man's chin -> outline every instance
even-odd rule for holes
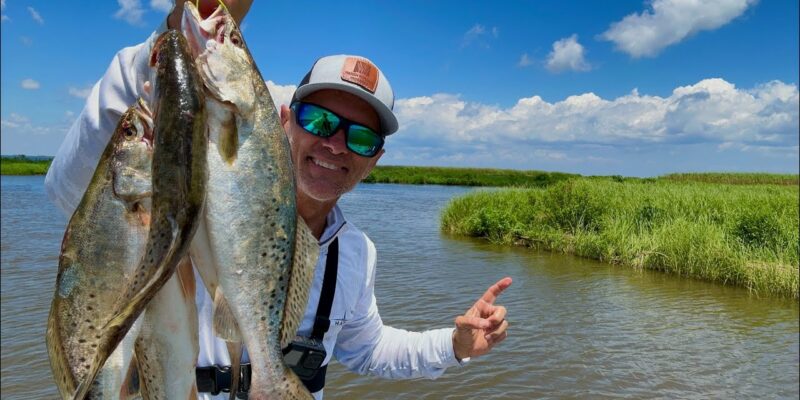
[[[343,186],[333,184],[330,182],[313,182],[309,183],[303,182],[298,182],[298,190],[302,192],[302,194],[316,201],[325,202],[337,201],[338,199],[352,188],[347,188]]]

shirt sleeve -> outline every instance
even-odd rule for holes
[[[144,43],[123,49],[117,53],[104,75],[93,87],[82,111],[67,133],[48,170],[45,180],[45,189],[48,196],[67,216],[71,215],[77,207],[90,181],[101,155],[107,144],[121,116],[140,96],[149,101],[143,89],[144,82],[150,78],[149,56],[154,42],[160,33],[166,30],[166,20]]]
[[[368,270],[365,287],[357,303],[353,318],[344,325],[339,333],[334,351],[334,355],[338,361],[354,372],[395,379],[423,377],[434,379],[442,375],[447,367],[460,365],[455,356],[452,343],[453,328],[434,329],[423,332],[412,332],[384,325],[378,312],[374,289],[376,256],[374,245],[367,239],[367,254],[366,259]]]

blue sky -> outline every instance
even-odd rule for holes
[[[243,24],[245,38],[277,102],[289,100],[296,84],[316,58],[323,55],[346,53],[366,56],[382,68],[394,88],[401,130],[387,140],[387,152],[379,164],[490,167],[573,172],[584,174],[646,176],[689,171],[733,171],[798,172],[798,1],[787,0],[519,1],[372,1],[328,2],[322,1],[256,1]],[[2,0],[2,133],[1,154],[53,155],[92,87],[119,49],[142,42],[164,19],[170,0],[68,1]]]

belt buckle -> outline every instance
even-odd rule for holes
[[[231,379],[230,366],[224,366],[214,365],[214,384],[213,391],[210,393],[213,395],[217,395],[221,392],[226,392],[226,393],[230,391]],[[228,389],[220,389],[221,386],[227,386]],[[224,382],[227,381],[227,385],[221,385],[220,383]]]

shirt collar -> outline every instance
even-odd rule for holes
[[[327,246],[339,233],[346,224],[346,220],[337,203],[326,217],[326,226],[319,242],[320,246]]]

